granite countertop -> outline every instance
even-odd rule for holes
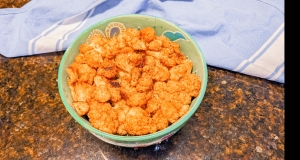
[[[284,84],[274,82],[254,77],[236,73],[213,67],[208,66],[208,83],[206,92],[202,102],[196,112],[184,127],[171,137],[159,144],[137,149],[114,146],[98,139],[77,123],[73,119],[64,106],[59,95],[57,83],[57,75],[60,62],[64,52],[56,52],[26,57],[12,58],[0,57],[0,159],[87,159],[91,160],[108,159],[193,159],[205,160],[220,159],[246,159],[259,160],[263,159],[274,160],[284,159],[285,151],[285,101]]]

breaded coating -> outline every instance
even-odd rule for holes
[[[72,101],[72,105],[75,109],[77,113],[81,116],[86,115],[89,111],[89,104],[87,102],[83,102],[79,101],[78,103],[78,101],[74,101],[73,103]]]
[[[191,60],[187,60],[183,63],[173,67],[169,70],[170,74],[170,79],[175,81],[179,81],[180,78],[187,74],[190,74],[192,70],[193,64]]]
[[[73,100],[72,105],[78,114],[81,116],[87,115],[92,126],[101,131],[112,134],[128,136],[135,136],[144,135],[157,132],[166,128],[171,124],[177,121],[189,111],[191,100],[198,95],[201,87],[201,82],[197,75],[192,73],[193,63],[181,52],[179,43],[170,41],[166,36],[157,36],[155,30],[151,27],[146,27],[139,30],[136,28],[128,28],[117,36],[106,38],[93,32],[89,37],[86,42],[80,45],[79,52],[75,57],[75,61],[66,69],[68,76],[68,83]]]
[[[92,126],[104,132],[114,134],[116,133],[119,126],[118,115],[118,114],[112,107],[110,103],[100,103],[97,101],[92,99],[88,101],[90,108],[90,110],[87,115]]]

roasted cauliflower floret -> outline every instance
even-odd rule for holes
[[[81,44],[79,48],[79,52],[83,54],[83,55],[88,52],[95,49],[94,48],[94,47],[88,44],[84,43],[82,44]]]
[[[192,98],[198,96],[201,85],[201,82],[197,75],[191,73],[193,65],[191,60],[187,59],[180,49],[180,45],[176,42],[172,42],[165,36],[157,36],[155,30],[151,27],[146,27],[139,30],[136,28],[128,28],[116,36],[107,39],[100,35],[95,34],[91,35],[86,42],[80,45],[79,50],[79,54],[75,56],[75,61],[66,69],[68,76],[68,83],[73,100],[72,105],[80,116],[87,115],[92,126],[104,132],[121,135],[132,135],[137,136],[156,132],[165,128],[174,123],[181,117],[188,112]]]
[[[191,61],[189,60],[187,60],[183,63],[173,67],[169,70],[170,74],[170,79],[175,81],[179,81],[180,78],[187,74],[190,74],[192,70],[193,65]]]
[[[161,101],[160,104],[161,102],[160,108],[164,117],[166,117],[170,123],[174,123],[180,116],[178,111],[176,107],[175,107],[173,102],[169,101]]]
[[[105,38],[99,35],[95,35],[90,37],[89,38],[89,42],[88,40],[86,44],[94,48],[98,48],[105,45],[105,43],[106,45],[108,40]],[[86,48],[84,49],[86,50],[90,48],[88,47]],[[85,45],[84,47],[86,47]]]
[[[142,73],[141,77],[138,79],[136,87],[137,91],[142,92],[146,92],[152,90],[153,86],[153,82],[152,78],[149,74],[145,73]]]
[[[155,40],[151,41],[148,45],[148,49],[152,51],[160,51],[162,48],[162,41],[158,40]]]
[[[131,39],[130,43],[127,44],[135,50],[146,50],[147,48],[145,42],[136,37],[132,39]]]
[[[151,64],[149,65],[146,64],[143,68],[143,72],[147,73],[147,74],[151,75],[152,79],[155,81],[166,81],[170,79],[170,74],[168,68],[161,64],[159,60],[155,59],[154,62],[155,62],[153,65],[151,61],[150,62]],[[146,58],[147,60],[147,57]]]
[[[114,134],[116,133],[119,126],[118,115],[118,114],[112,107],[110,103],[100,103],[97,101],[92,99],[88,101],[90,108],[90,110],[87,115],[92,126],[100,130],[109,133]]]
[[[99,102],[106,102],[110,100],[111,96],[110,92],[107,88],[106,86],[101,86],[103,85],[94,87],[93,92],[91,96],[91,97]]]
[[[80,53],[79,54],[75,56],[75,62],[80,63],[86,63],[84,54]]]
[[[131,73],[132,68],[134,67],[130,62],[130,60],[128,54],[119,54],[115,57],[114,61],[116,65],[116,66],[125,71],[128,73]]]
[[[96,74],[96,70],[90,67],[86,64],[78,63],[74,62],[76,63],[72,63],[66,70],[68,74],[69,78],[68,83],[69,81],[69,85],[71,85],[75,82],[82,82],[86,83],[93,84],[93,80]]]
[[[129,53],[128,55],[129,61],[134,67],[141,68],[145,65],[145,54],[141,53],[137,54],[138,53]]]
[[[94,77],[94,81],[93,85],[98,86],[105,86],[109,84],[109,81],[106,77],[97,75]]]
[[[131,39],[136,38],[140,39],[140,31],[138,29],[134,28],[128,28],[124,31],[126,32],[123,32],[120,36],[125,39],[127,40],[125,41],[130,41]]]
[[[157,131],[167,128],[169,126],[169,122],[167,118],[166,119],[165,115],[162,114],[162,110],[160,109],[158,109],[152,117],[152,121],[154,125],[155,123],[157,130]]]
[[[127,105],[125,100],[121,100],[115,103],[114,104],[113,109],[115,109],[118,114],[118,118],[120,123],[124,123],[126,118],[126,115],[130,109],[130,106]]]
[[[91,85],[87,83],[78,82],[77,81],[74,85],[70,86],[71,92],[72,97],[74,101],[79,101],[84,102],[88,99],[91,98],[92,92],[93,94],[94,87]]]
[[[150,116],[146,111],[139,107],[132,107],[128,112],[126,115],[125,125],[124,127],[128,134],[133,135],[142,135],[156,132],[157,130],[157,129],[156,125],[152,125],[152,120]]]
[[[127,133],[126,128],[125,130],[125,125],[126,115],[130,109],[130,108],[127,104],[126,106],[126,102],[125,100],[121,100],[117,102],[116,102],[113,108],[114,108],[118,115],[119,125],[117,132],[120,135],[126,135]]]
[[[165,36],[161,35],[163,36],[157,36],[156,39],[162,42],[162,47],[166,48],[170,47],[171,43],[170,39]]]
[[[172,54],[167,53],[171,51],[167,48],[162,49],[164,50],[158,51],[146,51],[146,54],[154,57],[158,59],[159,59],[160,62],[165,66],[169,68],[175,66],[177,64],[176,59],[177,57],[171,53]]]
[[[103,57],[102,56],[100,52],[99,54],[99,52],[95,50],[92,50],[84,54],[84,60],[86,64],[92,68],[96,68],[94,69],[98,68],[103,61]]]
[[[146,112],[152,115],[157,112],[157,110],[161,109],[160,108],[161,102],[160,104],[161,100],[157,97],[155,97],[151,98],[147,103],[147,106],[145,110]]]
[[[199,91],[201,87],[201,82],[197,75],[195,74],[186,74],[186,75],[182,77],[179,81],[184,87],[185,92],[189,93],[191,97],[197,97],[199,95]]]
[[[74,101],[73,103],[72,101],[72,105],[75,109],[77,113],[81,116],[86,115],[89,111],[89,104],[87,102],[83,102],[79,101],[78,103],[78,101]]]
[[[130,95],[127,100],[126,103],[128,105],[131,107],[138,107],[145,108],[147,101],[147,95],[148,94],[144,93],[137,92],[137,93]]]
[[[117,68],[117,67],[113,61],[108,59],[105,59],[99,66],[99,68],[97,70],[97,75],[103,76],[109,79],[116,77],[117,73],[118,75]]]
[[[141,40],[147,43],[148,43],[152,41],[156,38],[156,34],[155,30],[151,27],[144,27],[146,28],[142,28],[140,31],[141,36]]]
[[[124,47],[119,50],[119,54],[130,54],[135,52],[135,50],[131,47],[125,46],[127,47]]]
[[[131,81],[130,85],[132,86],[136,86],[140,77],[141,77],[142,71],[142,69],[141,68],[133,67],[131,71]]]

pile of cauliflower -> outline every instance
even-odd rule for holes
[[[72,105],[80,116],[87,116],[92,126],[104,132],[119,135],[143,135],[156,132],[165,128],[175,122],[189,110],[191,101],[194,97],[198,96],[201,85],[201,82],[197,75],[192,73],[193,63],[185,57],[181,51],[178,43],[172,42],[165,36],[157,36],[155,30],[150,27],[146,27],[139,30],[134,28],[128,28],[122,33],[109,39],[99,35],[95,35],[89,38],[87,42],[80,45],[79,52],[74,61],[66,70],[68,74],[68,84],[70,88],[73,100]]]

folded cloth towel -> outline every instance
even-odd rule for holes
[[[154,0],[141,0],[137,1],[127,0],[113,0],[109,1],[103,0],[51,0],[32,0],[21,8],[12,8],[0,9],[0,54],[7,57],[17,57],[66,50],[69,45],[77,35],[92,24],[109,17],[125,14],[141,14],[150,15],[162,18],[174,23],[188,32],[196,41],[200,47],[204,55],[208,65],[258,77],[281,83],[284,83],[284,0],[248,0],[244,1],[236,0]]]

